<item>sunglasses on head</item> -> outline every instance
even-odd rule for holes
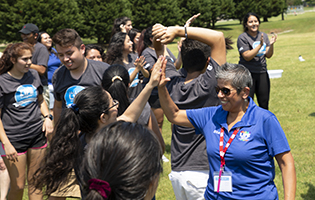
[[[217,95],[220,91],[225,95],[227,96],[230,95],[231,89],[229,89],[225,87],[221,88],[217,86],[216,85],[216,89],[215,87]]]

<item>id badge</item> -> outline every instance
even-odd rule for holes
[[[219,192],[232,192],[232,174],[231,172],[227,172],[223,171],[221,175],[221,180],[220,185]],[[214,191],[216,192],[218,187],[219,173],[219,171],[215,171],[213,174],[214,180]]]

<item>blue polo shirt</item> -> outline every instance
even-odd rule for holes
[[[187,117],[195,128],[197,134],[203,134],[205,138],[207,147],[207,153],[210,170],[207,188],[205,194],[205,199],[278,199],[277,189],[274,183],[275,167],[273,159],[275,155],[289,151],[291,151],[285,135],[275,115],[269,111],[261,108],[256,105],[249,96],[249,105],[247,110],[241,120],[234,125],[232,129],[228,133],[228,126],[226,121],[228,112],[222,109],[222,106],[212,107],[190,110],[186,111]],[[224,127],[224,147],[235,129],[240,126],[240,130],[228,149],[225,155],[225,159],[226,163],[225,170],[232,173],[232,184],[233,192],[222,192],[218,193],[214,191],[213,173],[220,170],[219,144],[221,127]]]

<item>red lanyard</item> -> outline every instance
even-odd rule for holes
[[[236,128],[226,144],[224,150],[223,148],[224,134],[224,130],[222,126],[220,133],[220,141],[219,145],[220,149],[220,156],[221,162],[219,176],[217,192],[219,192],[221,179],[221,176],[224,169],[225,164],[225,160],[224,157],[227,150],[236,136],[239,131],[240,128]]]

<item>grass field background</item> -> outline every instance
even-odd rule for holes
[[[271,79],[270,111],[276,115],[288,139],[295,162],[297,178],[297,187],[296,200],[311,200],[315,199],[315,175],[314,170],[315,148],[313,136],[315,133],[315,104],[314,100],[315,94],[315,58],[314,54],[315,48],[315,15],[314,8],[308,8],[306,13],[295,15],[285,15],[285,19],[283,22],[280,16],[269,19],[269,22],[260,24],[260,30],[269,34],[272,32],[278,33],[278,38],[275,44],[275,51],[273,57],[267,61],[268,69],[280,69],[284,70],[281,78],[275,79]],[[231,63],[237,63],[239,59],[239,55],[236,46],[236,42],[238,35],[242,33],[242,25],[237,21],[218,22],[215,29],[224,32],[225,36],[231,36],[234,42],[234,49],[229,51],[227,55],[227,61]],[[165,170],[161,175],[158,190],[155,197],[159,200],[171,200],[175,199],[171,183],[168,178],[171,168],[170,162],[163,164]],[[165,156],[170,159],[170,154],[171,134],[170,123],[165,119],[163,127],[163,135],[166,145],[166,149]],[[276,171],[275,182],[278,188],[280,199],[284,199],[281,172],[276,164]],[[167,46],[177,55],[177,44],[175,42]],[[299,54],[303,56],[306,62],[300,62],[298,59]],[[25,191],[24,200],[28,199]]]

